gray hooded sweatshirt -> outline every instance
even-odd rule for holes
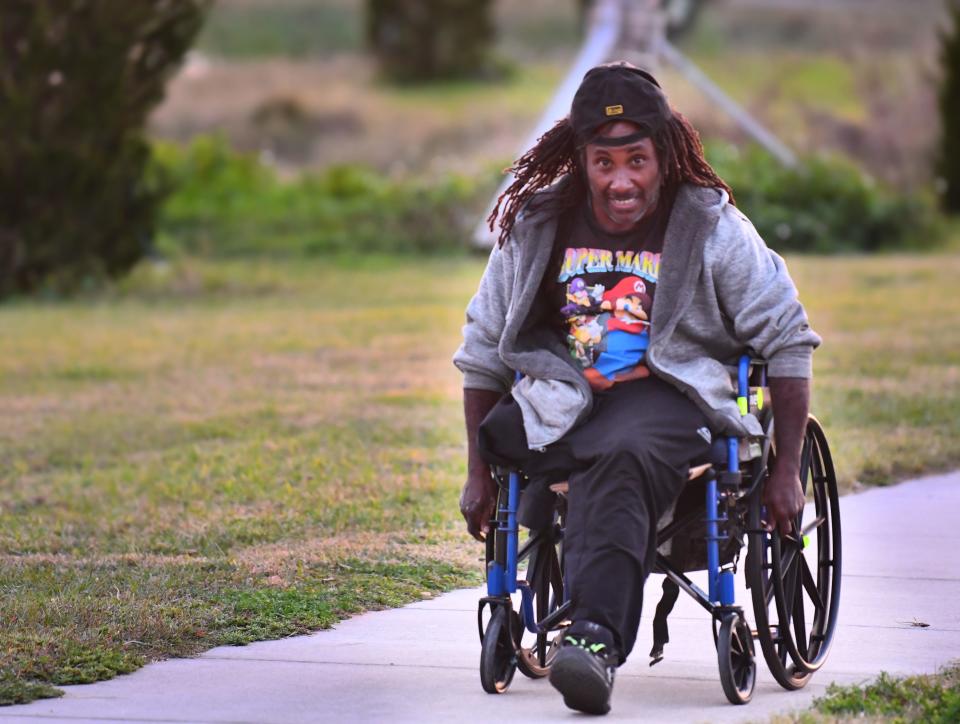
[[[685,185],[678,191],[665,234],[658,282],[653,304],[646,363],[653,374],[672,383],[693,400],[708,417],[715,433],[743,436],[762,435],[758,421],[751,415],[740,417],[731,373],[740,355],[747,352],[768,360],[768,374],[773,377],[812,377],[812,351],[822,340],[811,328],[782,258],[767,248],[749,220],[729,200],[722,190]],[[521,410],[530,449],[538,449],[556,441],[590,413],[593,399],[590,385],[560,336],[530,314],[550,260],[558,223],[557,214],[544,210],[549,204],[533,203],[520,215],[506,244],[493,250],[478,289],[467,308],[463,343],[454,356],[454,363],[464,374],[464,388],[511,391]],[[543,201],[551,191],[546,189],[536,201]],[[524,376],[514,384],[515,372]]]

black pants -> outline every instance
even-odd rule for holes
[[[519,409],[510,394],[504,397],[485,419],[479,432],[480,451],[490,462],[515,466],[542,482],[570,479],[565,539],[565,583],[572,606],[572,621],[598,623],[611,632],[622,663],[634,647],[641,614],[644,582],[655,564],[657,520],[681,492],[691,461],[705,459],[711,446],[699,430],[709,426],[705,416],[690,400],[670,384],[652,377],[618,384],[606,392],[596,393],[596,408],[591,416],[543,452],[529,451]]]

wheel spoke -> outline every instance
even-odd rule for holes
[[[806,617],[804,604],[803,587],[802,582],[798,580],[794,588],[793,609],[793,620],[797,650],[805,660],[808,656],[808,648],[806,626]],[[797,578],[802,578],[802,569],[806,567],[805,562],[798,567]]]
[[[825,609],[825,602],[822,598],[816,582],[806,560],[802,558],[802,563],[800,571],[802,585],[815,605],[816,613],[819,614]]]
[[[800,549],[796,544],[781,537],[780,542],[781,552],[785,543],[791,544],[782,555],[780,565],[780,574],[783,580],[786,580],[792,569],[795,563]],[[775,588],[773,576],[768,579],[768,586],[765,586],[765,596],[768,607],[775,593]],[[771,551],[775,550],[771,545]],[[774,573],[776,570],[776,566],[774,566]]]
[[[562,580],[562,570],[560,561],[557,555],[551,555],[551,573],[550,577],[554,598],[557,606],[561,605],[563,593]]]
[[[781,538],[781,548],[786,542],[788,547],[781,560],[781,574],[784,579],[790,574],[801,552],[800,544],[793,540]]]
[[[744,645],[740,637],[738,628],[734,627],[731,633],[731,651],[735,657],[741,657],[745,650]]]
[[[784,595],[786,620],[778,621],[782,631],[789,635],[790,623],[794,613],[798,581],[798,576],[792,566],[789,570],[785,568],[782,572],[782,576]],[[796,563],[796,555],[791,562]]]
[[[767,562],[768,555],[772,560],[773,552],[773,548],[771,543],[769,534],[763,534],[763,576],[762,580],[764,599],[768,608],[774,594],[774,589],[772,573],[772,563]]]
[[[827,508],[827,492],[822,480],[822,476],[817,476],[818,481],[814,486],[815,509],[818,515],[824,515]]]
[[[538,578],[536,590],[536,613],[537,621],[543,620],[548,614],[550,610],[550,575],[552,568],[552,561],[554,552],[552,542],[548,539],[543,542],[541,549],[538,553]],[[548,647],[548,637],[545,632],[536,634],[536,656],[537,662],[540,667],[546,666]]]
[[[742,691],[748,688],[751,671],[751,661],[748,651],[740,651],[734,656],[733,667],[733,671],[737,688]]]
[[[811,521],[801,529],[801,536],[806,536],[813,530],[818,528],[826,522],[826,515],[819,515],[818,517]]]
[[[538,550],[539,544],[539,539],[541,535],[541,531],[534,531],[529,534],[528,538],[520,549],[517,554],[517,559],[519,563],[529,558],[532,560],[534,551]],[[528,566],[532,565],[532,562]]]

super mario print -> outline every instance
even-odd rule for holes
[[[653,293],[656,282],[655,274],[646,273],[646,279],[636,274],[623,275],[610,290],[600,283],[590,285],[580,276],[572,277],[566,285],[565,302],[560,311],[567,325],[567,342],[570,353],[578,362],[595,389],[605,389],[617,381],[635,376],[636,369],[642,362],[649,343],[649,330]]]

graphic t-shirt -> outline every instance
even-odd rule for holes
[[[649,328],[668,214],[655,212],[627,233],[613,233],[600,229],[586,206],[573,218],[567,243],[561,245],[557,286],[557,301],[570,354],[580,365],[594,389],[606,389],[615,383],[636,377],[649,342]]]

